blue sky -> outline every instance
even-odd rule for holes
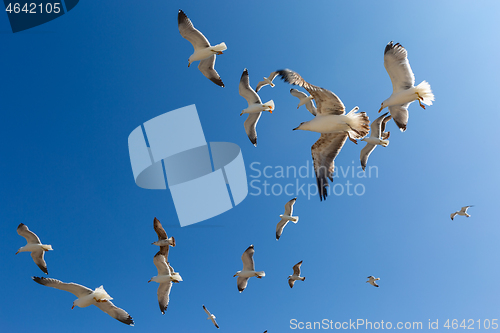
[[[499,88],[498,3],[493,1],[422,1],[417,3],[398,1],[289,1],[217,2],[154,1],[148,2],[80,2],[73,10],[52,22],[13,35],[6,14],[0,15],[2,77],[0,81],[2,158],[0,164],[3,176],[0,209],[1,256],[3,289],[0,306],[0,327],[7,332],[62,332],[175,330],[181,332],[210,332],[216,330],[203,313],[202,303],[217,316],[221,332],[288,332],[292,318],[298,322],[366,320],[373,322],[422,322],[425,332],[429,321],[439,320],[440,330],[447,319],[473,319],[476,330],[480,321],[498,319],[500,228],[497,222],[498,188],[497,99]],[[258,148],[253,147],[243,129],[245,101],[237,92],[243,68],[248,68],[252,87],[273,70],[289,67],[302,75],[308,82],[334,91],[349,109],[357,105],[373,120],[381,103],[392,93],[392,85],[383,65],[384,46],[392,40],[406,47],[417,82],[429,81],[437,101],[425,110],[412,103],[407,132],[401,133],[391,121],[389,147],[376,149],[367,163],[379,170],[369,178],[358,177],[359,153],[364,144],[347,142],[335,162],[339,169],[356,168],[356,175],[340,176],[330,185],[352,183],[365,190],[363,195],[331,195],[324,201],[299,193],[294,213],[300,217],[299,224],[287,226],[279,242],[275,242],[275,226],[290,195],[258,195],[252,186],[246,199],[231,211],[190,227],[180,228],[170,192],[140,189],[134,182],[126,142],[131,131],[150,118],[195,103],[208,141],[234,142],[241,147],[249,180],[268,181],[276,190],[289,184],[315,184],[314,178],[277,178],[276,170],[311,165],[310,147],[320,135],[291,129],[312,117],[289,92],[291,86],[277,79],[275,88],[265,87],[259,92],[263,102],[273,99],[277,110],[262,115],[258,125]],[[13,255],[26,241],[15,232],[21,221],[55,249],[46,255],[50,277],[95,288],[103,284],[116,305],[128,311],[137,323],[134,328],[125,326],[94,307],[70,309],[75,296],[34,283],[30,277],[43,275],[27,253]],[[177,30],[177,10],[181,8],[214,45],[224,41],[229,49],[217,58],[216,68],[227,87],[221,89],[203,76],[195,66],[186,67],[193,48]],[[169,236],[175,236],[178,245],[170,251],[169,261],[185,280],[172,288],[168,310],[162,317],[156,299],[157,284],[146,282],[157,273],[153,263],[156,235],[152,227],[155,216],[162,222]],[[256,269],[266,271],[264,279],[250,279],[247,289],[239,294],[233,274],[242,268],[241,254],[254,243]],[[289,289],[286,278],[300,259],[306,280]],[[472,203],[471,217],[450,220],[450,213]],[[364,283],[370,274],[381,278],[379,289]],[[269,178],[255,176],[267,166]]]

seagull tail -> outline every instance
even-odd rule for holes
[[[382,145],[383,147],[387,147],[389,144],[389,140],[381,140]]]
[[[223,42],[219,44],[212,47],[212,50],[215,51],[223,51],[227,49],[227,47],[225,43]]]
[[[51,245],[42,245],[42,247],[41,245],[42,249],[46,251],[53,250]]]
[[[369,124],[370,122],[368,117],[365,112],[355,113],[358,109],[357,106],[346,115],[350,118],[349,124],[354,131],[350,131],[351,136],[355,139],[359,139],[365,137],[369,132]]]
[[[415,87],[415,90],[422,99],[421,102],[427,105],[433,105],[432,101],[434,101],[434,95],[432,92],[430,85],[427,81],[423,80],[419,85]]]
[[[275,108],[274,102],[275,101],[271,100],[267,102],[262,105],[266,108],[266,112],[267,111],[270,109],[272,112]]]
[[[297,216],[294,217],[293,215],[292,218],[290,221],[294,223],[297,223],[299,219],[299,217]]]

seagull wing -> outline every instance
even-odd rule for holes
[[[293,288],[295,282],[296,281],[292,279],[288,279],[288,283],[291,289],[292,288]]]
[[[261,115],[261,111],[260,113],[250,113],[244,124],[245,131],[249,139],[255,147],[256,145],[257,147],[257,137],[256,126],[259,119]]]
[[[200,61],[198,68],[203,74],[206,77],[216,84],[224,88],[224,84],[221,79],[218,73],[214,68],[216,57],[215,53],[214,55]]]
[[[360,160],[363,171],[365,170],[367,163],[367,161],[370,155],[373,151],[375,148],[377,146],[369,143],[367,143],[360,153]]]
[[[392,119],[392,116],[390,115],[386,117],[385,117],[381,124],[381,133],[380,137],[382,140],[386,140],[389,138],[390,134],[390,132],[385,132],[386,125],[388,121]]]
[[[154,229],[158,236],[158,240],[168,239],[167,234],[163,227],[162,226],[161,222],[155,217],[154,220]]]
[[[457,212],[453,213],[450,215],[451,220],[454,220],[454,218],[457,214]]]
[[[156,267],[158,271],[158,275],[169,275],[170,273],[170,269],[167,263],[167,257],[161,253],[161,249],[154,257],[153,260],[154,264]],[[168,249],[168,246],[164,246],[167,247]]]
[[[394,121],[402,132],[406,131],[409,115],[408,110],[408,106],[409,106],[411,102],[405,104],[390,106],[388,108],[391,115],[394,120]]]
[[[326,115],[330,114],[335,115],[341,115],[345,114],[345,107],[340,99],[332,92],[326,89],[315,86],[306,82],[297,72],[287,69],[277,71],[279,76],[285,81],[293,85],[297,85],[307,90],[313,97],[317,104],[317,114]]]
[[[298,262],[295,266],[294,264],[293,269],[294,275],[300,276],[300,268],[302,264],[303,261]]]
[[[243,263],[243,270],[246,271],[254,271],[255,269],[255,267],[253,257],[255,250],[253,244],[246,249],[241,258]]]
[[[203,304],[203,308],[205,312],[206,312],[208,316],[211,316],[211,314],[205,306]]]
[[[21,223],[17,228],[17,233],[21,236],[25,238],[27,240],[28,244],[41,244],[41,243],[37,235],[28,229],[28,228],[25,224]]]
[[[385,113],[373,121],[372,122],[370,126],[371,130],[370,138],[371,137],[380,138],[383,131],[381,128],[384,120],[388,113]],[[385,122],[384,124],[384,130],[385,128]]]
[[[415,78],[407,58],[407,52],[405,48],[398,43],[394,44],[392,41],[386,45],[384,53],[384,65],[390,77],[393,87],[393,93],[408,89],[414,86]]]
[[[41,249],[34,251],[31,252],[31,256],[37,266],[46,274],[48,274],[47,266],[45,261],[44,258],[44,253],[45,251]]]
[[[159,306],[162,314],[164,314],[167,309],[169,301],[169,296],[172,284],[172,283],[173,282],[170,281],[161,283],[160,282],[157,292]]]
[[[379,286],[375,281],[376,280],[371,280],[369,283],[374,286],[376,287],[380,287]]]
[[[318,190],[320,196],[320,200],[326,199],[327,195],[328,179],[333,181],[334,165],[334,161],[346,141],[348,136],[347,133],[323,133],[318,140],[312,145],[311,150],[315,172],[317,180]]]
[[[239,291],[241,292],[247,287],[248,279],[250,278],[246,277],[242,277],[238,276],[237,281],[237,286]]]
[[[94,291],[84,286],[74,283],[65,283],[59,280],[50,278],[38,277],[32,277],[33,280],[38,283],[45,286],[67,291],[73,294],[79,298],[90,294]]]
[[[242,74],[240,79],[239,88],[239,94],[247,100],[249,106],[253,104],[262,104],[261,100],[259,96],[253,89],[250,85],[249,80],[248,70],[246,69],[245,69]]]
[[[182,10],[179,10],[178,15],[178,25],[179,31],[182,37],[188,40],[193,46],[195,51],[201,49],[210,47],[210,44],[207,38],[198,30],[194,27],[191,21]]]
[[[280,238],[284,228],[288,223],[289,221],[286,219],[281,219],[278,223],[276,227],[276,239],[279,240],[279,238]]]
[[[111,301],[107,300],[105,301],[98,302],[92,303],[95,305],[101,310],[121,322],[131,326],[134,326],[134,322],[131,316],[124,310],[115,306]]]
[[[219,329],[220,328],[217,323],[214,317],[212,317],[211,320],[215,326],[215,327]]]
[[[291,216],[293,213],[293,206],[295,203],[297,199],[298,198],[293,198],[285,204],[285,214]]]
[[[466,213],[468,208],[473,206],[465,206],[461,208],[461,212],[464,213]]]

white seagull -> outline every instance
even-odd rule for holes
[[[218,73],[214,68],[216,57],[216,55],[221,55],[227,48],[224,42],[214,46],[211,46],[208,40],[200,31],[195,28],[190,20],[182,10],[179,10],[178,15],[178,26],[181,36],[189,41],[194,46],[194,53],[188,58],[188,68],[192,62],[200,60],[198,68],[206,77],[219,86],[224,87],[224,85]]]
[[[320,200],[326,199],[327,195],[328,179],[333,182],[334,165],[334,161],[348,137],[352,142],[357,143],[355,139],[359,139],[367,135],[369,131],[369,120],[365,112],[355,113],[359,108],[355,107],[346,115],[344,106],[341,100],[332,92],[326,89],[318,87],[308,83],[297,73],[288,69],[284,70],[279,70],[278,73],[284,81],[294,85],[299,85],[308,91],[317,103],[317,116],[311,120],[300,124],[295,130],[305,130],[322,133],[318,141],[311,147],[311,151],[317,180],[318,191],[320,196]]]
[[[176,247],[175,238],[173,237],[168,238],[166,232],[162,226],[161,222],[155,217],[154,220],[154,229],[157,234],[158,238],[159,239],[151,244],[154,245],[160,246],[161,250],[164,246],[166,248],[160,251],[163,251],[166,258],[168,258],[168,256],[169,246]]]
[[[20,223],[17,228],[17,232],[20,236],[24,237],[27,241],[27,245],[20,248],[16,253],[16,255],[20,252],[31,252],[31,256],[37,266],[46,274],[48,274],[47,266],[44,258],[44,254],[46,251],[53,250],[51,245],[41,244],[40,240],[36,234],[29,230],[26,224]]]
[[[390,77],[393,87],[393,92],[391,96],[382,103],[379,112],[385,107],[389,107],[389,111],[400,130],[405,132],[409,116],[408,111],[408,107],[413,101],[417,100],[421,107],[425,109],[423,103],[430,106],[434,100],[434,96],[429,85],[426,81],[422,81],[419,85],[415,87],[415,78],[410,66],[407,56],[407,52],[405,48],[398,43],[394,44],[391,40],[387,45],[384,52],[384,65]]]
[[[160,309],[162,314],[164,314],[167,308],[169,301],[169,296],[172,284],[172,282],[177,283],[183,280],[182,279],[179,273],[174,272],[174,270],[166,260],[165,251],[169,246],[162,246],[160,250],[154,257],[153,261],[158,271],[158,275],[151,278],[148,283],[152,281],[157,282],[160,284],[157,291],[158,301]]]
[[[310,94],[309,96],[303,92],[293,88],[289,90],[291,94],[292,95],[300,99],[299,103],[297,107],[297,109],[301,106],[305,104],[306,108],[312,115],[316,116],[317,114],[317,110],[313,102],[313,98]]]
[[[205,306],[203,304],[203,308],[205,312],[206,312],[208,316],[207,320],[211,320],[215,326],[215,327],[219,329],[220,328],[217,323],[215,319],[216,318],[215,315],[211,314]]]
[[[285,204],[285,210],[284,214],[280,215],[281,219],[278,223],[276,227],[276,241],[280,238],[284,228],[288,223],[290,221],[294,223],[298,223],[299,217],[297,216],[292,216],[293,212],[293,206],[298,198],[293,198]]]
[[[370,137],[366,137],[361,139],[361,141],[365,141],[367,143],[365,147],[361,150],[360,157],[361,164],[363,171],[365,170],[367,163],[368,158],[378,144],[385,147],[389,144],[389,140],[390,132],[385,132],[386,123],[391,119],[391,115],[387,116],[388,112],[379,117],[374,121],[370,124],[371,130]]]
[[[462,207],[460,211],[455,212],[450,215],[452,221],[453,220],[456,215],[469,217],[472,216],[468,214],[467,211],[469,207],[473,207],[473,205],[469,205],[471,206],[466,206]]]
[[[239,94],[246,99],[248,103],[248,107],[241,112],[240,116],[245,113],[249,114],[247,119],[244,123],[245,130],[250,140],[254,146],[257,146],[257,139],[256,126],[259,119],[262,111],[269,111],[271,114],[274,108],[274,104],[273,99],[263,104],[259,96],[251,87],[249,81],[249,76],[246,68],[242,73],[239,85]]]
[[[304,281],[305,279],[305,277],[301,277],[300,274],[300,268],[303,261],[301,261],[296,264],[296,265],[293,266],[293,275],[288,276],[288,281],[290,288],[293,288],[295,281],[298,280]]]
[[[243,267],[242,271],[238,271],[233,277],[238,276],[237,281],[237,286],[240,293],[247,287],[248,279],[255,276],[260,279],[265,276],[265,271],[255,271],[255,266],[253,258],[254,252],[254,246],[252,245],[246,249],[241,258],[243,263]]]
[[[271,72],[271,73],[268,78],[264,77],[263,78],[264,80],[259,82],[256,87],[255,91],[257,92],[264,86],[269,85],[272,87],[276,86],[275,85],[273,82],[274,78],[277,76],[277,72]]]
[[[376,287],[380,287],[379,286],[375,281],[380,280],[380,278],[375,278],[374,276],[370,276],[366,278],[370,279],[369,280],[365,282],[367,283],[371,283],[370,284]]]
[[[72,310],[76,306],[83,308],[92,305],[94,305],[112,317],[130,326],[134,326],[134,322],[131,316],[124,310],[115,306],[110,300],[114,299],[104,290],[103,285],[93,290],[81,285],[74,283],[65,283],[59,280],[41,277],[31,277],[34,281],[42,285],[70,292],[79,298],[73,302]]]

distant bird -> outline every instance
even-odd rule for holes
[[[317,116],[311,120],[301,124],[293,130],[305,130],[322,133],[319,139],[311,148],[311,151],[317,180],[318,192],[320,196],[320,200],[326,199],[327,195],[328,179],[333,182],[334,165],[334,161],[347,139],[348,138],[353,142],[357,144],[356,139],[359,139],[367,135],[369,131],[369,119],[365,112],[357,113],[358,107],[353,108],[346,116],[345,112],[345,108],[341,100],[332,92],[326,89],[318,87],[308,83],[297,73],[288,69],[278,70],[278,74],[284,81],[294,85],[299,85],[308,91],[317,103]]]
[[[297,110],[300,106],[305,105],[307,110],[313,115],[316,116],[317,114],[317,110],[313,102],[313,98],[310,94],[309,96],[303,92],[293,88],[289,90],[291,94],[296,97],[300,100],[298,105]]]
[[[384,65],[390,77],[393,87],[393,92],[391,96],[382,103],[379,112],[385,107],[389,107],[389,111],[395,122],[401,131],[405,132],[409,116],[408,111],[408,107],[413,101],[417,100],[422,108],[426,109],[423,104],[431,105],[434,100],[434,96],[429,85],[426,81],[422,81],[419,85],[415,87],[415,78],[407,58],[407,52],[405,48],[398,43],[394,44],[391,40],[387,45],[384,52]]]
[[[124,310],[115,306],[110,300],[114,299],[104,290],[103,285],[93,290],[81,285],[74,283],[65,283],[59,280],[41,277],[32,277],[33,280],[38,283],[45,286],[67,291],[79,298],[73,302],[72,310],[76,306],[83,308],[93,304],[112,317],[130,326],[134,326],[134,322],[131,316]]]
[[[169,248],[170,246],[174,247],[176,246],[175,239],[176,238],[172,237],[168,238],[166,232],[162,226],[161,222],[155,217],[154,220],[154,229],[158,236],[158,240],[152,243],[154,245],[160,246],[160,250],[167,259],[168,262],[168,256]]]
[[[386,123],[391,119],[391,116],[387,116],[388,113],[386,113],[381,116],[371,123],[371,130],[370,137],[366,137],[361,139],[361,141],[365,141],[367,143],[365,147],[361,150],[360,157],[361,164],[363,171],[365,170],[367,163],[368,158],[378,144],[385,147],[389,144],[389,140],[390,132],[385,132]]]
[[[274,104],[273,99],[263,104],[259,96],[251,87],[249,81],[249,76],[246,68],[242,73],[239,85],[239,94],[246,99],[248,103],[248,107],[241,112],[240,116],[244,114],[244,113],[248,113],[249,115],[247,119],[244,123],[245,130],[250,140],[254,146],[257,146],[257,137],[256,126],[259,119],[262,111],[269,111],[271,114],[274,108]]]
[[[47,266],[44,258],[44,254],[46,251],[53,250],[51,245],[47,245],[41,244],[40,240],[36,234],[29,230],[26,224],[20,223],[17,228],[17,232],[20,236],[24,237],[27,241],[27,245],[20,248],[16,253],[16,255],[20,252],[31,252],[31,256],[37,266],[46,274],[48,274]]]
[[[453,220],[456,215],[469,217],[472,216],[468,214],[467,211],[469,207],[475,207],[472,205],[468,206],[466,206],[462,207],[460,211],[455,212],[450,215],[452,221]]]
[[[154,257],[153,261],[158,271],[158,275],[151,278],[148,282],[154,281],[160,284],[157,291],[158,301],[160,309],[162,314],[164,314],[167,308],[169,301],[169,296],[172,284],[172,282],[179,283],[182,279],[179,273],[175,273],[173,269],[170,265],[166,260],[166,256],[162,252],[169,247],[165,246],[160,248],[160,250]]]
[[[379,286],[375,281],[380,280],[380,278],[375,278],[374,276],[370,276],[366,278],[370,279],[369,280],[365,282],[367,283],[371,283],[370,284],[376,287],[380,287]]]
[[[248,279],[255,276],[260,279],[265,276],[265,271],[255,271],[255,266],[253,258],[254,252],[254,246],[252,245],[246,249],[241,258],[243,263],[243,267],[242,271],[238,271],[233,277],[238,276],[237,281],[237,286],[240,293],[247,287]]]
[[[273,82],[274,78],[277,76],[277,72],[271,72],[271,73],[268,78],[264,77],[263,79],[265,80],[259,82],[256,87],[255,91],[257,92],[264,86],[269,85],[272,87],[276,86],[275,85]]]
[[[211,314],[205,306],[203,304],[203,308],[205,312],[206,312],[208,316],[207,320],[211,320],[215,326],[215,327],[219,329],[220,328],[217,323],[215,319],[216,318],[215,315]]]
[[[304,281],[305,279],[305,277],[300,277],[300,268],[302,264],[303,261],[301,261],[296,264],[296,265],[293,266],[293,275],[288,276],[288,281],[290,288],[293,288],[295,281],[298,280]]]
[[[293,198],[285,204],[285,210],[284,214],[280,215],[281,219],[278,223],[276,227],[276,241],[280,238],[284,228],[288,223],[290,221],[294,223],[298,223],[299,217],[297,216],[292,216],[293,212],[293,206],[298,198]]]
[[[195,28],[190,20],[182,10],[179,10],[178,15],[178,26],[181,36],[189,41],[194,46],[194,53],[188,58],[188,68],[192,62],[200,60],[198,68],[206,77],[219,86],[224,87],[224,85],[218,73],[214,68],[216,57],[216,55],[221,55],[227,48],[224,42],[214,46],[211,46],[208,40],[200,31]]]

